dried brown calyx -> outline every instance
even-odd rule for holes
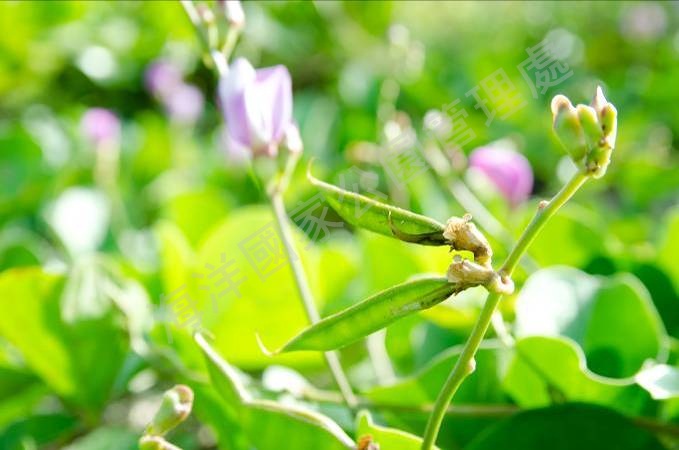
[[[492,260],[492,250],[486,238],[471,220],[473,216],[466,214],[461,218],[457,217],[453,217],[448,220],[443,235],[453,250],[464,250],[472,252],[476,263],[489,268]]]

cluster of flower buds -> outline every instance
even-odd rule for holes
[[[597,178],[603,176],[610,161],[611,154],[615,144],[617,129],[617,109],[606,100],[599,86],[590,105],[579,104],[574,107],[568,98],[562,95],[555,96],[551,105],[553,116],[553,127],[558,138],[575,163],[580,167],[585,168],[592,177]]]

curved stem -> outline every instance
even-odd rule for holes
[[[488,296],[482,310],[461,354],[438,396],[427,424],[421,450],[431,450],[435,443],[444,417],[452,399],[465,378],[473,372],[475,365],[474,357],[490,324],[497,306],[502,297],[501,293],[491,292]],[[538,211],[522,234],[519,240],[510,253],[499,272],[503,277],[510,277],[524,253],[547,222],[575,193],[589,177],[585,171],[578,171],[564,187],[548,202],[541,202]]]
[[[301,299],[308,319],[312,324],[320,321],[320,316],[316,308],[311,291],[301,261],[295,250],[288,216],[286,212],[280,189],[272,189],[269,196],[276,223],[295,281]],[[358,403],[347,378],[341,366],[337,352],[324,352],[326,363],[346,403],[350,408],[354,408]]]

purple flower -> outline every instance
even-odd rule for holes
[[[531,167],[527,159],[521,154],[510,148],[497,144],[475,149],[470,156],[469,161],[470,167],[486,175],[513,207],[526,200],[530,195],[533,185],[533,175]]]
[[[84,136],[95,145],[99,146],[105,143],[117,142],[120,138],[121,126],[119,119],[112,111],[104,108],[95,107],[86,111],[81,120],[80,127]]]
[[[204,99],[202,92],[196,87],[192,85],[182,83],[174,87],[172,91],[167,93],[163,99],[163,103],[169,116],[176,122],[184,124],[194,124],[199,118],[203,111]]]
[[[247,60],[239,58],[232,65],[228,75],[221,80],[219,88],[220,101],[226,120],[230,138],[237,145],[250,149],[254,156],[264,155],[273,156],[277,155],[278,146],[284,137],[288,127],[292,124],[292,83],[288,70],[282,65],[255,70]]]
[[[150,93],[158,98],[162,98],[172,92],[178,86],[182,84],[182,74],[180,70],[175,64],[163,59],[158,59],[149,65],[144,76],[145,86]]]

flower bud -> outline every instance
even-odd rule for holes
[[[200,117],[204,108],[204,98],[202,92],[196,86],[183,83],[179,83],[170,93],[169,91],[163,101],[167,113],[174,122],[187,125],[193,125]]]
[[[182,76],[181,69],[171,61],[163,59],[158,59],[151,63],[147,68],[144,74],[144,83],[147,90],[156,98],[161,99],[169,94],[178,86],[182,84]]]
[[[166,441],[162,437],[156,436],[145,436],[140,439],[139,444],[139,450],[181,450],[180,448]]]
[[[617,136],[617,110],[613,104],[607,103],[602,109],[599,115],[599,118],[604,136],[608,144],[612,148],[614,148]]]
[[[286,129],[283,143],[286,149],[292,153],[298,154],[302,153],[303,149],[303,142],[298,127],[295,123],[291,123]]]
[[[581,104],[580,103],[576,108],[579,120],[583,130],[587,146],[587,148],[594,148],[601,138],[601,129],[596,112],[592,107]]]
[[[551,106],[553,117],[553,128],[557,137],[565,149],[570,155],[575,162],[582,160],[586,153],[586,145],[584,133],[578,117],[577,111],[568,98],[562,95],[556,95],[552,101]]]
[[[220,0],[219,4],[223,10],[226,17],[229,23],[233,27],[241,29],[245,24],[245,16],[240,0]]]
[[[528,160],[505,141],[499,141],[491,145],[478,148],[473,151],[469,158],[469,167],[483,174],[497,189],[500,193],[512,206],[516,206],[526,200],[530,195],[533,185],[533,174],[531,166]]]
[[[86,111],[82,118],[80,125],[83,135],[93,144],[98,147],[110,144],[115,144],[120,140],[121,126],[120,121],[116,115],[108,109],[95,107]]]
[[[159,409],[152,421],[147,427],[146,434],[156,436],[162,436],[173,429],[187,418],[191,412],[194,396],[192,390],[188,387],[184,385],[178,385],[173,388],[165,392]]]

